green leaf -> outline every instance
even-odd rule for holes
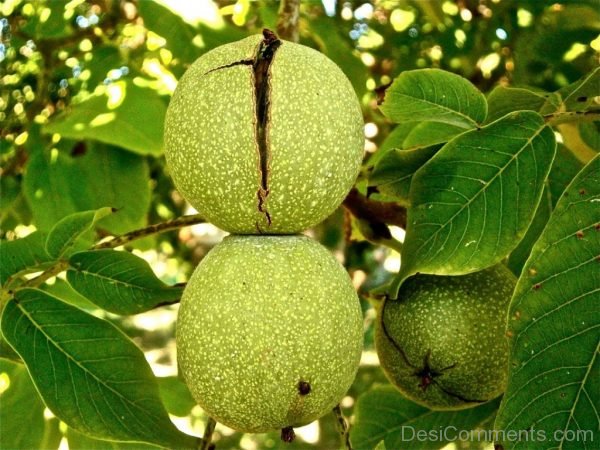
[[[558,200],[566,188],[583,167],[584,165],[581,161],[574,156],[572,152],[567,149],[564,145],[558,143],[556,155],[548,180],[553,208],[558,201]]]
[[[502,117],[511,112],[525,110],[539,111],[546,102],[550,94],[546,93],[541,93],[522,88],[517,88],[498,86],[490,93],[487,99],[488,105],[488,113],[487,122],[492,122]]]
[[[403,143],[410,132],[418,123],[414,122],[405,122],[395,126],[395,127],[387,136],[376,152],[369,158],[368,162],[370,166],[375,166],[383,157],[387,153],[393,150],[403,149]]]
[[[35,4],[37,8],[36,14],[29,19],[24,21],[23,26],[20,26],[20,31],[30,36],[40,39],[64,38],[73,34],[73,30],[69,23],[64,19],[65,7],[70,2],[67,0],[54,0],[42,3],[36,2]]]
[[[547,114],[557,112],[576,112],[585,111],[591,109],[598,109],[598,105],[595,99],[600,95],[600,66],[576,82],[566,86],[555,92],[548,102],[541,109],[541,114]]]
[[[58,441],[50,439],[53,426],[58,432],[58,421],[45,421],[44,416],[45,406],[35,388],[25,366],[0,359],[0,380],[3,388],[0,394],[0,422],[1,426],[0,441],[0,449],[39,449],[58,448]],[[54,445],[50,444],[54,441]]]
[[[205,52],[221,45],[239,40],[247,36],[245,32],[236,27],[225,24],[219,29],[213,29],[199,22],[194,28],[188,24],[177,14],[170,9],[156,2],[139,2],[138,8],[139,14],[143,18],[145,27],[167,40],[166,48],[183,64],[189,64]]]
[[[53,260],[46,251],[45,246],[46,236],[43,232],[36,231],[23,238],[11,241],[0,240],[0,286],[4,286],[10,277],[22,271],[31,271]]]
[[[171,422],[160,400],[156,382],[142,352],[121,332],[111,324],[66,304],[46,293],[36,289],[21,289],[5,307],[1,325],[3,335],[25,362],[34,382],[46,405],[66,424],[80,432],[102,439],[151,443],[171,448],[195,448],[196,439],[179,432]]]
[[[85,68],[90,71],[90,76],[87,82],[88,90],[92,91],[107,78],[108,72],[111,70],[117,69],[126,64],[126,63],[117,46],[111,43],[107,43],[105,44],[95,44],[93,50],[88,54],[91,56],[91,60],[85,63]]]
[[[458,411],[432,411],[405,398],[397,389],[390,385],[380,385],[371,389],[359,397],[357,403],[355,411],[355,423],[351,430],[351,441],[355,450],[372,450],[380,440],[384,439],[386,448],[408,450],[431,450],[440,449],[449,443],[451,439],[456,439],[459,430],[473,430],[494,415],[498,407],[499,400],[492,401],[474,408]],[[418,432],[425,433],[425,438],[417,438]],[[446,427],[446,435],[442,434]]]
[[[586,447],[583,440],[569,440],[567,433],[576,433],[580,430],[587,431],[586,442],[600,442],[598,392],[600,392],[600,351],[598,303],[600,299],[600,273],[598,269],[600,254],[600,155],[584,168],[568,187],[559,201],[541,237],[535,245],[518,282],[510,307],[507,333],[510,337],[510,361],[508,386],[496,422],[496,428],[506,431],[534,429],[547,435],[546,448],[578,449]],[[505,448],[522,448],[522,444],[507,439],[501,442]]]
[[[308,22],[311,32],[311,36],[316,42],[320,51],[336,63],[349,79],[359,99],[362,97],[366,90],[366,84],[368,77],[367,72],[360,58],[355,55],[352,41],[340,33],[340,29],[331,18],[321,15],[316,15]]]
[[[546,187],[543,192],[541,201],[538,206],[534,217],[525,235],[514,250],[510,253],[507,263],[507,265],[516,276],[518,277],[530,254],[532,247],[538,239],[546,225],[550,217],[552,210],[552,203],[549,189]]]
[[[98,226],[113,233],[120,234],[145,225],[150,202],[149,168],[145,158],[115,148],[98,144],[81,144],[74,147],[70,155],[65,151],[39,152],[31,156],[24,179],[24,189],[25,195],[34,215],[36,225],[39,229],[48,230],[57,222],[72,213],[110,206],[117,209],[117,212],[99,221]]]
[[[21,185],[17,177],[4,175],[0,179],[0,191],[2,194],[2,200],[0,203],[0,224],[13,208],[13,205],[20,195],[21,189]]]
[[[139,5],[139,14],[143,18],[145,28],[163,37],[167,42],[167,48],[172,52],[175,57],[180,59],[183,63],[191,63],[203,53],[202,49],[193,43],[194,38],[198,34],[196,30],[168,8],[155,2],[141,2]]]
[[[578,124],[579,133],[583,142],[588,146],[597,152],[600,152],[600,121],[595,121],[593,122],[583,122]]]
[[[407,232],[402,255],[403,259],[399,275],[394,281],[390,293],[394,299],[403,280],[416,273],[447,275],[467,274],[496,264],[513,250],[525,234],[534,216],[555,152],[554,134],[537,113],[526,111],[511,114],[482,128],[461,134],[447,144],[415,174],[411,185]]]
[[[180,417],[185,417],[189,415],[193,407],[196,406],[196,402],[193,398],[186,384],[177,377],[173,376],[168,377],[161,377],[157,378],[160,391],[161,398],[168,412],[173,415]]]
[[[17,363],[22,363],[22,361],[18,354],[14,351],[10,345],[4,340],[0,333],[0,363],[2,359],[8,360]]]
[[[39,288],[46,292],[64,302],[83,310],[90,311],[98,310],[98,307],[73,289],[67,281],[57,277],[53,283],[45,283]]]
[[[437,69],[422,69],[404,72],[396,78],[390,87],[386,91],[384,100],[380,108],[384,115],[394,122],[413,121],[425,121],[440,122],[468,129],[476,127],[485,120],[487,112],[487,105],[485,97],[467,80],[457,75]]]
[[[69,112],[61,115],[43,127],[43,132],[47,134],[57,133],[67,138],[81,140],[88,139],[118,146],[138,154],[158,156],[162,154],[163,148],[163,124],[166,111],[166,105],[155,90],[138,86],[128,81],[119,81],[106,86],[102,92],[92,95],[87,99],[69,108]]]
[[[368,184],[369,188],[376,188],[377,192],[388,196],[404,205],[409,205],[409,194],[411,181],[415,172],[429,160],[430,160],[440,148],[440,145],[430,147],[411,149],[413,150],[390,150],[381,158],[370,174]]]
[[[157,450],[160,448],[152,445],[139,443],[131,443],[119,442],[95,439],[80,433],[71,428],[68,427],[66,435],[69,446],[69,450],[148,450]]]
[[[426,147],[434,145],[446,143],[457,135],[465,131],[464,128],[440,122],[422,122],[415,126],[409,133],[403,143],[402,148],[409,149],[413,147]]]
[[[97,305],[111,312],[124,315],[141,313],[161,305],[173,303],[179,300],[183,291],[183,287],[179,286],[170,287],[161,282],[155,275],[146,261],[128,252],[104,249],[75,253],[69,260],[70,267],[67,272],[67,280],[76,291]]]
[[[46,250],[51,257],[58,260],[74,246],[78,238],[88,231],[90,231],[99,220],[113,212],[110,207],[105,207],[97,210],[87,211],[72,214],[62,219],[53,226],[49,233],[45,244]]]

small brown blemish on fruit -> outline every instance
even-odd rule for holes
[[[595,224],[595,227],[594,227],[596,231],[600,231],[600,223]]]
[[[585,189],[580,189],[579,194],[581,195],[585,195],[586,193]]]
[[[533,289],[535,290],[539,290],[541,287],[541,283],[537,283],[533,285]]]
[[[311,391],[311,387],[310,383],[306,381],[300,380],[297,386],[299,394],[303,396],[308,395]]]
[[[506,333],[505,333],[508,338],[512,338],[514,335],[514,334],[511,330],[507,330]]]
[[[580,230],[575,233],[575,234],[578,239],[583,239],[584,235],[584,232],[581,230]]]

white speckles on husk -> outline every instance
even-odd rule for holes
[[[376,345],[381,365],[390,381],[404,394],[411,399],[432,409],[444,410],[468,408],[497,397],[504,391],[507,378],[508,362],[508,347],[505,335],[506,317],[509,303],[516,281],[514,276],[504,265],[498,265],[483,271],[463,276],[438,276],[418,275],[407,280],[402,286],[398,301],[387,300],[380,311],[376,333]],[[429,368],[442,373],[425,389],[421,386],[422,380],[415,374],[422,369],[429,351]]]
[[[362,160],[364,141],[362,113],[351,84],[338,67],[323,54],[304,46],[284,42],[278,50],[271,68],[271,119],[269,131],[271,158],[270,184],[271,192],[268,202],[268,208],[272,216],[274,229],[302,230],[323,220],[338,207],[354,183]]]
[[[256,116],[253,66],[239,65],[213,70],[233,63],[255,58],[262,36],[257,35],[212,50],[197,60],[181,79],[168,108],[165,125],[165,154],[175,184],[187,200],[208,220],[226,231],[241,234],[289,234],[301,231],[320,222],[335,210],[355,182],[363,155],[363,121],[358,100],[349,81],[335,64],[319,52],[298,44],[283,42],[276,52],[269,69],[270,103],[266,136],[269,154],[268,195],[264,203],[272,221],[269,226],[265,214],[258,210],[258,192],[261,187],[260,159],[256,133]]]
[[[328,412],[344,395],[354,379],[359,363],[362,346],[362,318],[359,301],[347,273],[322,245],[304,236],[229,236],[209,253],[194,272],[183,295],[177,325],[178,360],[182,373],[196,400],[216,420],[239,431],[262,432],[307,424]],[[310,393],[302,396],[297,388],[301,380],[310,383]]]

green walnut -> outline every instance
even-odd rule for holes
[[[179,191],[205,218],[226,231],[239,234],[289,234],[301,231],[320,222],[337,208],[355,181],[362,160],[364,143],[363,122],[360,105],[349,81],[338,67],[321,53],[302,45],[281,41],[271,32],[265,31],[263,36],[255,35],[234,43],[226,44],[208,52],[191,65],[178,84],[168,108],[165,123],[165,152],[170,172]]]
[[[402,286],[397,300],[385,300],[379,311],[376,332],[376,346],[382,368],[390,381],[408,398],[431,409],[438,410],[449,410],[469,408],[488,401],[498,396],[504,391],[507,379],[508,361],[508,345],[505,335],[506,317],[509,303],[516,281],[514,275],[502,264],[482,271],[462,276],[440,276],[418,275],[407,280]]]
[[[305,425],[328,413],[345,394],[354,379],[361,355],[363,322],[358,297],[345,270],[322,245],[304,236],[229,236],[209,252],[196,269],[183,294],[178,318],[176,335],[179,368],[197,403],[215,420],[242,432],[263,432]]]

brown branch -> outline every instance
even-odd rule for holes
[[[333,408],[333,413],[335,417],[336,421],[336,427],[339,433],[341,438],[342,448],[348,450],[352,450],[349,434],[349,428],[348,423],[345,418],[339,404]]]
[[[172,230],[204,222],[204,220],[199,214],[180,217],[169,221],[152,225],[115,237],[110,240],[94,245],[91,249],[115,248],[126,244],[135,240],[143,238],[150,235]]]
[[[383,224],[394,225],[406,229],[407,212],[405,208],[393,202],[384,202],[372,200],[359,193],[357,189],[352,189],[343,202],[343,206],[353,215],[357,218],[364,220],[378,228]]]
[[[278,15],[278,19],[276,28],[278,36],[282,39],[297,43],[299,40],[298,24],[300,15],[300,0],[281,0]]]

